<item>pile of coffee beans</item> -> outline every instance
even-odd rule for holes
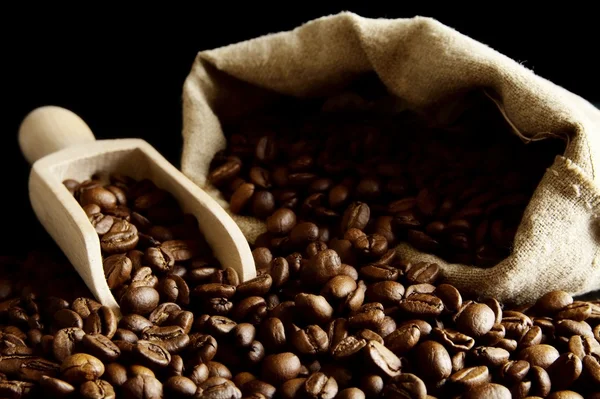
[[[26,259],[0,258],[0,397],[161,398],[255,399],[276,398],[516,398],[535,397],[560,398],[600,398],[600,302],[576,300],[563,291],[551,291],[528,308],[508,309],[493,298],[468,298],[443,281],[438,264],[408,263],[399,258],[385,237],[363,231],[370,221],[370,206],[363,202],[349,206],[343,217],[342,239],[329,239],[318,225],[301,219],[287,207],[272,213],[266,222],[274,237],[252,247],[259,276],[243,282],[232,268],[223,268],[212,255],[192,217],[181,212],[172,196],[152,183],[115,175],[79,183],[65,182],[90,217],[102,245],[107,280],[121,306],[123,316],[119,321],[111,310],[95,301],[67,261],[44,252],[32,252]]]
[[[516,231],[531,196],[546,169],[559,151],[557,141],[547,140],[525,145],[502,125],[481,122],[483,126],[456,123],[453,127],[434,128],[410,114],[385,116],[368,113],[342,113],[320,112],[318,108],[298,105],[292,113],[280,109],[260,116],[254,115],[223,128],[228,140],[227,148],[214,157],[207,179],[222,192],[234,213],[254,216],[267,221],[268,232],[259,242],[289,248],[307,241],[341,239],[349,226],[361,229],[377,242],[384,240],[391,246],[399,242],[407,242],[419,250],[435,254],[451,262],[483,267],[494,266],[510,253]],[[289,238],[285,237],[292,228],[293,232]],[[358,245],[368,245],[366,239]]]

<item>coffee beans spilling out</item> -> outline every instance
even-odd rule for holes
[[[224,128],[228,141],[227,148],[216,155],[210,167],[209,181],[222,191],[233,213],[254,216],[266,221],[268,232],[258,242],[289,251],[311,242],[323,241],[336,248],[349,246],[345,233],[352,228],[362,230],[367,236],[352,242],[361,254],[376,256],[399,242],[406,242],[421,251],[435,254],[448,261],[481,267],[492,267],[509,254],[522,214],[545,170],[552,163],[556,143],[546,141],[525,146],[511,133],[485,125],[474,130],[460,124],[450,129],[428,128],[414,118],[400,116],[384,118],[380,115],[323,113],[299,106],[300,111],[280,117],[269,115],[249,119]]]
[[[600,302],[578,300],[561,291],[551,291],[528,308],[508,309],[493,298],[468,298],[444,281],[437,264],[408,263],[399,258],[387,239],[365,231],[370,219],[370,205],[363,202],[348,206],[341,218],[346,227],[341,238],[334,239],[323,233],[322,225],[302,219],[292,209],[284,207],[267,215],[271,238],[255,244],[253,253],[259,276],[242,282],[234,270],[221,266],[212,256],[192,217],[181,212],[171,195],[146,180],[136,182],[124,176],[111,176],[108,181],[64,182],[84,208],[97,232],[103,249],[106,280],[120,303],[123,316],[119,321],[111,310],[96,302],[67,261],[48,252],[33,252],[24,259],[0,257],[0,397],[159,398],[410,398],[596,398],[600,397]]]

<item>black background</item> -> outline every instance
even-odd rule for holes
[[[490,3],[467,7],[451,4],[445,9],[425,5],[413,6],[388,2],[369,2],[368,6],[338,6],[280,2],[275,8],[248,3],[242,10],[232,2],[220,4],[197,2],[175,10],[151,9],[128,10],[103,8],[84,11],[77,9],[53,10],[27,9],[12,11],[3,10],[2,35],[1,90],[5,105],[1,117],[2,151],[0,158],[4,181],[2,208],[7,215],[20,215],[18,223],[5,224],[1,229],[0,250],[5,254],[23,250],[45,236],[30,210],[27,193],[29,167],[20,154],[17,144],[17,131],[22,118],[35,107],[51,104],[66,107],[78,113],[90,126],[98,139],[121,137],[140,137],[146,139],[177,166],[181,148],[181,87],[197,52],[225,45],[269,33],[291,29],[311,19],[345,10],[353,11],[365,17],[399,18],[420,15],[433,17],[520,62],[540,75],[594,102],[600,101],[597,56],[597,24],[592,10],[570,3],[563,3],[556,10],[547,4],[543,10],[522,11],[522,4]]]

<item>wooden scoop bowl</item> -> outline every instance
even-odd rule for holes
[[[200,230],[223,267],[231,267],[236,270],[243,282],[256,276],[256,269],[250,248],[242,232],[233,220],[217,202],[180,172],[143,139],[96,140],[91,130],[79,116],[63,108],[52,106],[46,106],[34,110],[25,117],[19,129],[19,144],[23,154],[32,167],[29,180],[29,197],[36,216],[70,261],[98,301],[120,314],[118,305],[109,288],[105,278],[99,237],[81,206],[62,182],[67,179],[87,180],[96,172],[121,173],[139,180],[145,178],[152,180],[157,186],[170,192],[178,201],[184,212],[193,214],[197,218]]]

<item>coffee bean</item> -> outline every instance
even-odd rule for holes
[[[296,216],[294,212],[288,208],[280,208],[268,217],[266,222],[267,224],[267,229],[270,233],[278,235],[285,234],[289,233],[296,224]]]
[[[310,397],[317,397],[325,399],[333,399],[337,395],[338,391],[338,387],[337,383],[334,378],[326,376],[324,373],[317,372],[310,375],[306,380],[303,385],[302,389],[305,395],[307,395]]]
[[[436,327],[432,331],[435,338],[447,348],[452,352],[461,351],[467,351],[473,348],[475,341],[472,337],[469,336],[448,328],[442,329]]]
[[[464,368],[456,372],[449,377],[448,383],[459,387],[461,391],[467,391],[472,388],[481,385],[491,382],[491,376],[488,367],[484,366],[478,366],[474,367]]]
[[[165,383],[163,387],[165,393],[170,397],[181,398],[187,397],[191,397],[197,392],[197,387],[195,383],[189,378],[182,376],[173,376],[168,379]]]
[[[367,341],[363,338],[358,337],[354,336],[347,336],[338,341],[334,346],[331,346],[331,353],[334,359],[342,361],[342,360],[347,359],[354,356],[360,352],[363,348],[367,346]]]
[[[365,399],[366,397],[364,392],[358,388],[353,387],[351,388],[347,388],[339,392],[337,396],[335,396],[339,399]]]
[[[313,355],[327,352],[329,348],[329,341],[327,333],[322,328],[317,325],[309,325],[306,329],[301,329],[295,326],[290,336],[290,343],[300,354],[307,355]]]
[[[124,384],[127,379],[127,372],[126,368],[122,365],[118,363],[110,363],[105,366],[105,372],[103,378],[110,383],[114,387],[119,387]]]
[[[63,378],[67,382],[76,384],[95,380],[99,378],[104,374],[105,368],[104,364],[97,357],[82,353],[77,353],[64,359],[60,367],[60,371]]]
[[[101,246],[102,250],[109,254],[117,254],[126,252],[135,248],[139,240],[139,237],[137,229],[133,224],[121,219],[116,219],[108,232],[101,237]]]
[[[558,357],[550,366],[547,370],[551,380],[553,389],[558,390],[563,390],[568,388],[578,379],[581,374],[583,365],[581,359],[574,354],[569,352],[567,352]]]
[[[404,297],[405,290],[403,285],[395,281],[383,281],[372,284],[368,287],[367,292],[367,298],[372,301],[381,303],[385,305],[388,304],[394,304],[400,301]]]
[[[117,199],[115,195],[110,191],[105,188],[101,187],[93,187],[82,192],[79,201],[84,206],[90,204],[95,204],[99,206],[104,210],[115,208],[117,204]]]
[[[275,207],[275,199],[272,193],[268,191],[261,190],[259,191],[255,191],[252,197],[251,202],[251,211],[255,216],[263,219],[269,216],[274,211]]]
[[[207,362],[212,360],[216,354],[218,348],[218,344],[214,336],[196,333],[190,336],[190,343],[187,350],[194,354],[195,358],[202,362]]]
[[[411,267],[406,276],[408,280],[411,284],[417,284],[426,283],[433,284],[436,280],[440,272],[439,264],[433,263],[419,262]]]
[[[387,252],[388,248],[388,243],[384,236],[377,234],[372,234],[357,238],[353,243],[354,248],[363,256],[371,258],[379,258]]]
[[[582,367],[587,379],[590,381],[593,386],[598,386],[600,383],[600,356],[596,355],[587,355],[583,358]],[[577,370],[577,361],[575,360],[571,366],[570,369],[576,372]]]
[[[154,288],[148,287],[135,287],[127,290],[125,294],[121,299],[120,304],[122,310],[125,314],[132,313],[143,315],[149,314],[158,305],[159,299],[159,294]]]
[[[573,299],[570,294],[564,291],[557,290],[555,291],[551,291],[539,298],[535,305],[540,314],[545,315],[551,316],[564,308],[569,305],[573,303]]]
[[[114,254],[104,259],[103,263],[104,267],[104,272],[110,289],[118,288],[126,282],[130,277],[133,267],[131,260],[126,255],[120,254]]]
[[[491,330],[495,322],[495,317],[494,313],[487,305],[478,303],[472,303],[462,308],[456,321],[458,329],[466,334],[476,338],[484,335]]]
[[[427,340],[417,345],[415,354],[417,358],[422,359],[417,365],[419,372],[427,379],[434,381],[439,381],[450,376],[452,369],[452,364],[450,356],[446,349],[442,345],[435,341]]]
[[[121,387],[121,390],[125,398],[135,399],[142,398],[158,398],[163,397],[163,386],[159,380],[152,376],[144,375],[138,375],[128,379]]]
[[[180,353],[189,343],[190,341],[188,334],[186,334],[182,328],[178,326],[165,326],[161,327],[156,326],[145,329],[142,333],[141,339],[161,343],[167,351],[172,354]]]
[[[144,257],[145,261],[154,272],[159,273],[165,273],[170,272],[173,268],[175,263],[175,259],[172,253],[166,248],[161,246],[157,247],[153,246],[147,248]]]
[[[352,202],[345,211],[342,220],[342,230],[345,231],[351,228],[355,228],[360,230],[364,229],[369,221],[370,217],[370,208],[366,203],[362,202]]]
[[[310,294],[298,294],[295,298],[296,307],[301,313],[308,323],[312,323],[323,324],[329,322],[333,314],[333,309],[331,306],[323,296]]]
[[[556,319],[566,319],[578,321],[583,321],[590,317],[592,312],[592,307],[590,303],[578,301],[566,306],[560,311],[556,315]]]
[[[418,325],[410,323],[400,326],[385,338],[385,345],[397,355],[404,355],[417,345],[421,336],[421,331]]]
[[[202,397],[209,399],[217,399],[224,398],[241,399],[242,395],[241,391],[229,380],[221,377],[211,377],[199,386],[200,389],[202,389]]]
[[[46,393],[55,397],[66,397],[71,394],[75,391],[75,387],[67,382],[56,378],[46,376],[42,376],[39,382],[41,387]]]
[[[464,399],[486,398],[505,399],[511,399],[512,395],[509,389],[501,385],[494,383],[486,383],[484,384],[478,385],[467,391],[465,395],[462,395]]]
[[[230,202],[230,210],[234,213],[241,213],[244,209],[252,197],[255,191],[255,185],[251,183],[243,183],[237,188],[231,197]]]
[[[256,278],[248,280],[242,283],[237,286],[237,295],[242,297],[249,296],[261,296],[266,294],[270,289],[273,282],[272,277],[268,274],[264,274],[256,277]]]
[[[428,294],[413,294],[400,301],[399,306],[400,310],[406,313],[410,317],[435,317],[441,314],[444,308],[441,300],[436,296]]]
[[[552,399],[583,399],[584,397],[576,392],[568,390],[563,390],[565,391],[557,391],[550,394],[547,398]]]
[[[249,346],[253,342],[256,335],[256,329],[253,324],[246,323],[242,323],[236,325],[232,331],[232,335],[233,335],[236,346],[243,348]]]
[[[379,375],[373,374],[365,374],[361,377],[359,386],[361,390],[365,393],[367,397],[378,397],[381,393],[384,387],[384,383],[383,379]]]
[[[88,381],[84,383],[80,387],[80,394],[82,398],[89,399],[112,399],[116,398],[115,392],[111,384],[104,380],[98,380],[94,381]]]
[[[376,341],[371,340],[367,344],[365,348],[367,359],[381,372],[387,376],[394,377],[401,374],[401,360],[391,351],[382,344]]]
[[[525,379],[530,369],[530,365],[527,361],[521,360],[512,360],[507,362],[501,367],[500,371],[500,375],[502,379],[510,384],[518,383]]]
[[[262,364],[262,378],[266,381],[277,385],[286,381],[296,378],[300,370],[301,363],[299,359],[295,354],[288,352],[278,354],[270,355],[265,358]]]
[[[340,273],[342,266],[341,260],[337,253],[331,249],[327,249],[318,253],[313,257],[310,260],[301,270],[301,275],[302,281],[312,285],[319,284],[323,284]]]
[[[539,345],[534,345],[524,349],[519,352],[518,357],[521,360],[525,360],[529,362],[532,366],[538,366],[546,370],[560,355],[557,349],[549,345],[545,344],[541,344]]]
[[[91,313],[85,321],[83,328],[87,334],[102,334],[110,339],[113,337],[117,329],[117,318],[112,310],[109,307],[103,306]]]
[[[81,328],[73,327],[60,329],[56,334],[52,343],[52,351],[55,358],[61,362],[75,353],[77,345],[80,343],[85,335],[85,332]]]
[[[53,319],[54,317],[54,325],[56,329],[59,329],[71,327],[82,328],[83,326],[83,321],[81,317],[75,312],[71,310],[67,309],[62,309],[54,313]]]
[[[144,340],[138,340],[134,347],[134,352],[139,360],[143,363],[151,367],[165,367],[171,362],[171,355],[167,349],[159,342]]]

